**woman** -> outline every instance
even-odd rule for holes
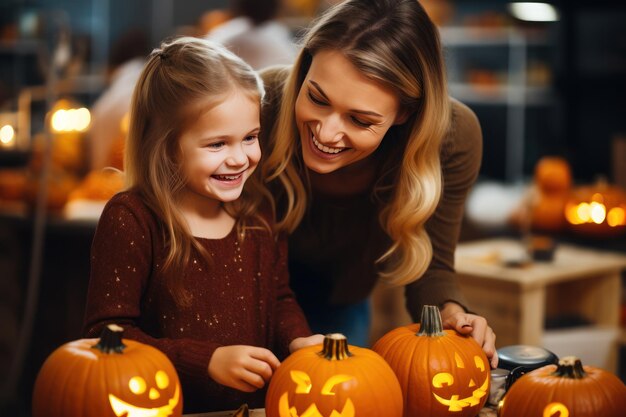
[[[484,318],[468,313],[453,270],[455,245],[459,234],[465,198],[479,171],[483,140],[478,122],[471,110],[448,97],[443,59],[437,30],[417,0],[346,0],[328,10],[303,38],[303,48],[292,68],[273,68],[262,73],[268,94],[262,115],[263,171],[278,198],[277,217],[279,229],[291,231],[289,260],[292,286],[315,332],[345,331],[354,345],[366,343],[367,299],[378,280],[395,286],[405,285],[407,306],[414,320],[418,320],[422,304],[440,305],[444,325],[475,338],[496,367],[495,335]]]

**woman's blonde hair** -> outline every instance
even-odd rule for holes
[[[206,40],[189,37],[182,37],[165,42],[151,53],[135,88],[131,106],[129,134],[126,143],[124,167],[127,187],[138,191],[146,203],[162,222],[164,233],[163,237],[169,249],[162,268],[168,277],[168,285],[176,300],[184,305],[188,303],[189,295],[182,286],[180,277],[175,273],[188,263],[194,248],[210,262],[210,257],[191,233],[181,213],[177,208],[177,200],[186,183],[181,168],[182,155],[179,145],[180,136],[206,106],[219,103],[232,89],[240,89],[261,102],[264,92],[261,80],[248,64],[221,46]],[[259,207],[266,197],[271,199],[260,178],[260,173],[255,173],[247,181],[240,198],[223,206],[237,221],[238,234],[242,233],[249,219],[257,216]]]
[[[307,207],[307,186],[294,110],[296,99],[315,54],[322,50],[339,50],[358,70],[374,81],[390,88],[397,93],[400,100],[400,112],[408,115],[407,122],[391,127],[376,153],[383,157],[382,173],[373,190],[373,195],[381,202],[380,221],[383,228],[394,242],[377,262],[385,262],[380,275],[385,282],[395,285],[404,285],[416,280],[425,272],[432,258],[432,247],[424,225],[437,206],[442,188],[440,157],[441,143],[450,125],[450,105],[446,85],[445,69],[438,32],[422,7],[416,0],[350,0],[340,3],[322,15],[304,37],[302,49],[283,87],[281,107],[274,128],[269,137],[269,152],[264,165],[264,179],[282,184],[282,199],[287,200],[278,223],[279,229],[293,231],[302,219]]]

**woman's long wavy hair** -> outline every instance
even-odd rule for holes
[[[386,282],[393,285],[403,285],[418,279],[426,270],[432,258],[432,247],[424,225],[437,206],[442,188],[440,149],[442,141],[450,126],[451,109],[446,86],[445,69],[438,31],[417,0],[348,0],[333,7],[319,18],[303,39],[303,47],[283,87],[280,111],[269,141],[270,153],[264,164],[264,179],[281,183],[286,203],[278,223],[279,229],[293,231],[302,219],[306,210],[308,187],[301,154],[301,148],[294,110],[297,96],[316,53],[322,50],[339,50],[356,68],[369,78],[390,88],[398,94],[402,111],[410,115],[404,124],[392,127],[376,152],[383,158],[383,167],[377,183],[372,192],[381,203],[380,222],[393,243],[377,262],[384,264],[380,276]]]
[[[179,303],[186,306],[191,297],[185,290],[178,274],[190,260],[194,249],[211,262],[210,257],[191,233],[187,224],[176,204],[186,183],[181,167],[182,154],[179,144],[179,139],[184,130],[197,118],[202,110],[221,101],[231,91],[239,89],[260,102],[264,94],[263,83],[249,65],[223,47],[209,41],[188,37],[182,37],[162,43],[159,48],[152,51],[135,88],[132,100],[129,132],[126,144],[124,168],[127,188],[138,190],[146,203],[162,222],[168,252],[162,267],[167,277],[168,288]],[[260,178],[260,172],[256,172],[248,179],[240,198],[223,206],[237,221],[238,235],[242,235],[248,221],[257,216],[259,207],[265,198],[271,198]]]

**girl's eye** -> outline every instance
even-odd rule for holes
[[[309,99],[314,103],[318,105],[326,105],[326,102],[318,98],[309,90],[308,95]]]
[[[249,135],[244,138],[244,141],[248,143],[252,143],[256,141],[258,139],[258,135]]]
[[[360,127],[367,128],[371,126],[372,124],[372,123],[365,121],[360,120],[360,119],[353,116],[351,118],[354,124]]]
[[[214,149],[220,149],[226,144],[223,142],[213,142],[215,143],[210,143],[206,145],[207,148]]]

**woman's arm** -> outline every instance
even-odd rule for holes
[[[488,326],[484,318],[468,313],[465,299],[461,292],[454,266],[454,254],[460,233],[466,198],[478,175],[482,157],[482,133],[478,119],[472,110],[456,100],[452,100],[452,121],[450,131],[442,145],[441,160],[443,179],[443,190],[440,201],[434,214],[427,222],[426,226],[433,248],[433,258],[429,267],[422,277],[406,287],[407,307],[414,321],[419,321],[423,304],[432,304],[440,306],[445,327],[451,327],[463,333],[470,333],[483,347],[487,355],[497,363],[495,352],[495,336]]]
[[[285,355],[294,350],[304,347],[309,344],[314,344],[323,340],[323,337],[313,338],[309,338],[312,334],[307,321],[289,285],[289,276],[287,258],[287,240],[286,235],[281,234],[277,243],[277,258],[275,262],[276,292],[275,326],[277,347],[280,353]]]

